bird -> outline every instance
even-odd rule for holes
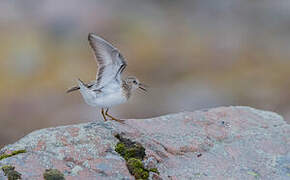
[[[93,107],[97,107],[101,108],[101,113],[105,122],[108,117],[115,121],[122,123],[125,121],[114,117],[108,113],[110,108],[116,105],[122,104],[128,101],[132,94],[135,90],[140,89],[145,92],[147,92],[146,85],[141,83],[135,76],[129,76],[124,79],[122,77],[122,73],[127,66],[127,62],[125,58],[118,49],[101,37],[93,33],[88,33],[88,41],[90,46],[93,51],[98,67],[96,78],[97,79],[89,83],[85,83],[80,79],[77,80],[78,85],[71,88],[66,91],[68,93],[79,90],[85,102],[89,105]]]

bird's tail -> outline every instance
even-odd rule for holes
[[[85,87],[90,88],[96,83],[94,82],[92,82],[87,84],[82,81],[83,80],[78,79],[79,83],[82,83],[79,85],[84,85]],[[66,93],[69,93],[80,89],[80,86],[76,86],[74,87],[73,87],[67,90]]]
[[[66,93],[69,93],[80,89],[80,87],[78,86],[74,86],[76,87],[73,87],[67,90]]]

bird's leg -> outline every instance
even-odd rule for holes
[[[109,109],[108,107],[105,113],[105,115],[111,118],[111,119],[121,123],[125,122],[123,121],[125,120],[121,120],[114,117],[108,114]]]
[[[107,121],[107,119],[104,113],[104,109],[102,107],[101,112],[101,113],[104,119],[104,121]]]

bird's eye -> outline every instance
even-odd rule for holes
[[[132,82],[135,84],[137,84],[137,81],[135,80]]]

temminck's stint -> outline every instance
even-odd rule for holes
[[[78,86],[72,88],[66,91],[68,93],[76,90],[80,90],[84,100],[89,105],[95,107],[100,107],[102,115],[105,121],[107,121],[106,115],[107,116],[114,120],[119,122],[123,121],[108,114],[109,108],[113,107],[112,106],[124,103],[129,99],[133,91],[139,88],[146,92],[145,85],[141,84],[136,77],[130,76],[123,80],[122,75],[123,70],[126,68],[127,64],[125,58],[121,54],[118,49],[114,47],[109,43],[100,37],[95,34],[91,33],[88,36],[88,40],[91,47],[94,52],[96,61],[98,65],[98,72],[96,78],[96,80],[90,83],[86,84],[79,79],[78,80]]]

